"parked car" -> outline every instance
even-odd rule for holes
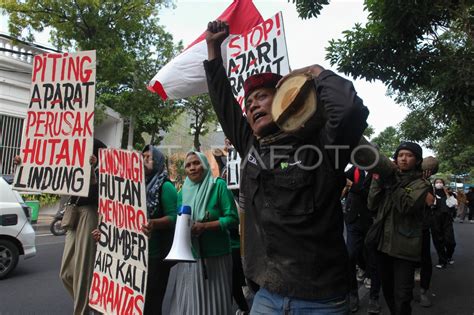
[[[31,214],[31,210],[24,202],[22,198],[17,191],[12,190],[12,186],[2,177],[0,177],[0,280],[5,278],[14,270],[18,263],[20,254],[26,259],[36,255],[35,236],[35,232],[30,222]]]

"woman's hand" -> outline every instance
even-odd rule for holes
[[[193,236],[200,236],[206,229],[206,223],[200,222],[195,222],[192,227],[191,231]]]
[[[100,239],[101,234],[99,229],[96,229],[91,232],[93,238],[97,243]]]
[[[227,169],[226,167],[222,173],[221,178],[225,179],[226,181],[227,177]]]
[[[21,157],[18,155],[16,156],[15,156],[13,160],[13,164],[16,166],[21,165],[22,161]]]
[[[151,232],[153,231],[154,227],[153,220],[149,220],[149,221],[146,225],[142,225],[141,229],[144,234],[149,237],[151,236]]]
[[[426,169],[428,170],[423,170],[422,172],[423,176],[422,174],[423,179],[429,179],[432,175],[432,170],[430,169]]]
[[[95,165],[97,162],[97,158],[96,156],[92,154],[90,157],[89,162],[91,166],[95,166]]]

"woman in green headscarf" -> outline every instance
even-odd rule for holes
[[[204,315],[213,315],[230,314],[232,310],[232,263],[230,239],[228,229],[238,225],[238,215],[232,193],[228,190],[225,181],[220,178],[214,178],[211,173],[209,163],[205,155],[199,152],[192,151],[187,154],[185,162],[185,170],[187,177],[178,196],[178,205],[191,205],[193,223],[192,227],[193,243],[193,253],[198,263],[179,263],[176,267],[177,280],[171,306],[171,314]]]

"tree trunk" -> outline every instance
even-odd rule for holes
[[[354,161],[360,169],[366,169],[370,172],[379,174],[383,178],[390,176],[396,171],[396,165],[388,158],[382,154],[376,153],[377,151],[367,140],[363,135],[360,140],[359,145],[353,157]]]
[[[127,150],[133,150],[133,146],[134,130],[134,122],[133,117],[130,117],[129,126],[128,135],[128,139]]]
[[[201,151],[200,145],[201,146],[199,139],[200,135],[200,130],[196,129],[194,135],[194,149],[199,152]]]

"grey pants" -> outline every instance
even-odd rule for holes
[[[89,314],[88,299],[89,291],[92,279],[96,248],[96,243],[91,234],[92,231],[97,228],[98,222],[97,206],[80,206],[79,211],[78,222],[75,230],[68,230],[66,236],[64,249],[61,266],[60,275],[63,284],[74,300],[74,315],[80,315]]]

